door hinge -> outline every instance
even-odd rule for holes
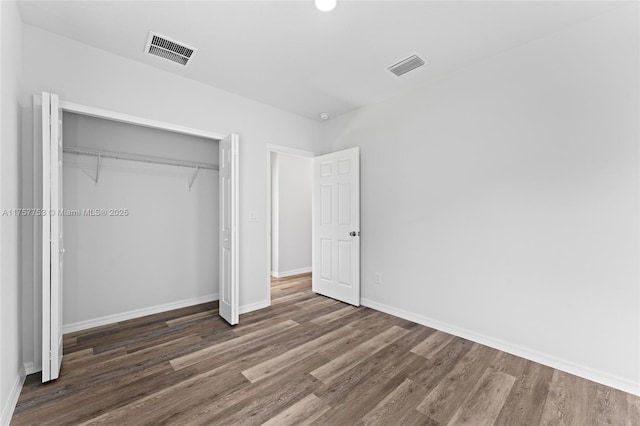
[[[53,352],[49,351],[49,359],[51,362],[52,358],[52,353]]]

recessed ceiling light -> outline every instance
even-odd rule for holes
[[[315,0],[315,5],[317,9],[321,11],[326,12],[333,10],[336,6],[337,4],[337,0]]]
[[[324,121],[329,119],[330,117],[330,115],[328,113],[324,112],[319,114],[320,119]]]

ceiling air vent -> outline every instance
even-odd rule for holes
[[[188,65],[197,49],[186,45],[159,34],[150,31],[145,49],[145,53],[166,59],[184,66]]]
[[[424,65],[425,65],[426,61],[421,58],[417,55],[412,55],[388,67],[388,70],[394,74],[398,77],[411,71]]]

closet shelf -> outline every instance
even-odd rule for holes
[[[63,147],[63,153],[92,156],[98,157],[98,159],[108,158],[143,162],[157,164],[169,165],[181,167],[191,168],[199,170],[219,170],[218,166],[213,164],[185,161],[161,157],[149,156],[124,153],[88,149],[71,147]]]

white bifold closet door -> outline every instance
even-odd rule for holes
[[[43,92],[42,97],[42,189],[42,208],[44,213],[42,217],[42,300],[43,306],[42,329],[42,383],[58,378],[63,355],[62,308],[64,246],[63,241],[63,217],[60,213],[62,206],[63,169],[62,164],[62,116],[57,95]]]
[[[239,324],[239,293],[238,230],[238,200],[239,196],[238,175],[238,146],[239,138],[237,134],[232,134],[219,141],[219,157],[220,213],[219,217],[220,223],[220,252],[219,315],[231,325]]]

